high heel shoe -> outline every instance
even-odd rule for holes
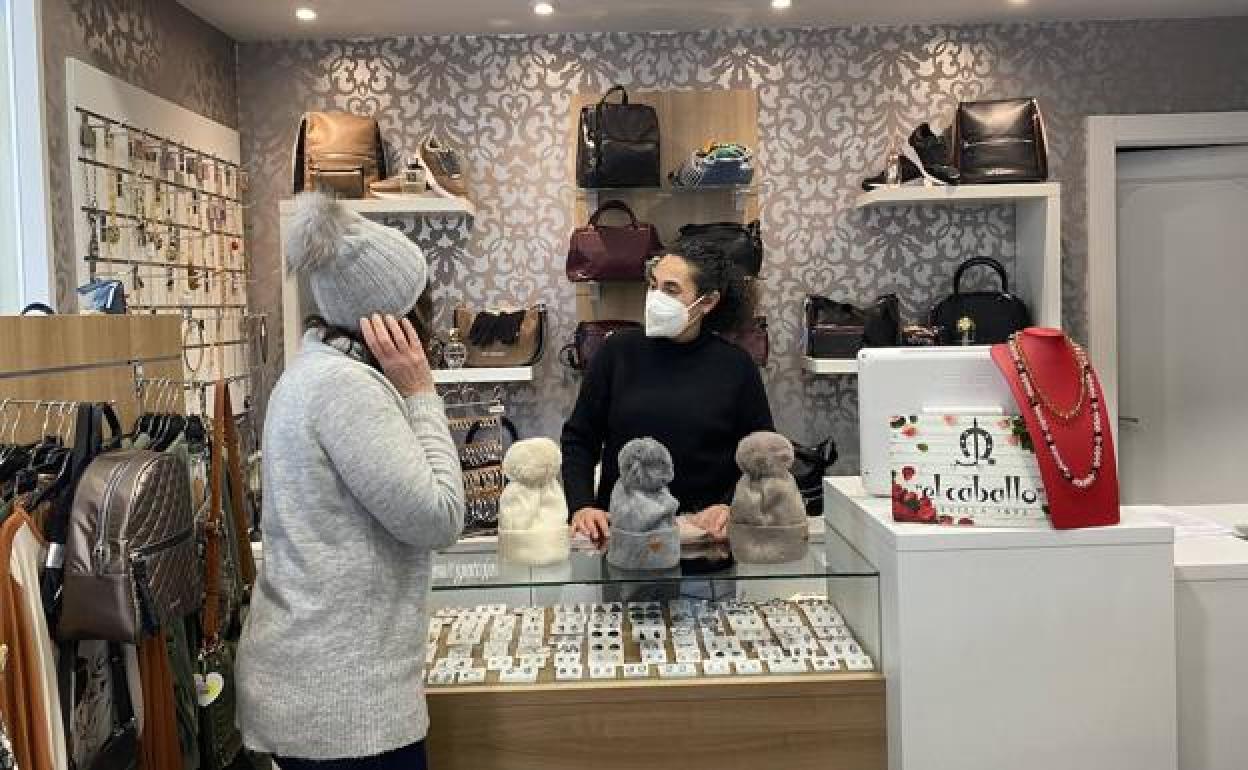
[[[906,145],[902,146],[899,161],[899,184],[906,184],[920,179],[928,186],[957,184],[960,175],[958,170],[949,164],[948,142],[944,137],[933,133],[928,123],[922,123],[911,134]],[[862,187],[866,192],[887,185],[887,171],[863,180]]]

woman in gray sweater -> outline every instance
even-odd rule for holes
[[[306,278],[323,322],[307,331],[300,351],[271,392],[264,432],[263,566],[241,641],[236,672],[239,722],[249,749],[274,755],[282,770],[424,769],[428,718],[422,689],[431,554],[455,542],[463,526],[464,500],[458,457],[419,337],[409,317],[426,288],[428,268],[419,249],[397,230],[367,221],[320,194],[298,196],[285,247],[289,269]]]

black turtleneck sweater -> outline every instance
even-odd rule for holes
[[[754,431],[774,429],[767,395],[756,364],[744,350],[706,331],[689,343],[647,338],[640,330],[612,334],[594,358],[582,384],[574,409],[562,432],[563,479],[570,514],[588,506],[608,510],[611,492],[619,476],[618,455],[625,443],[635,438],[653,437],[671,452],[676,476],[669,489],[681,504],[680,512],[697,512],[713,504],[730,502],[740,472],[734,460],[738,441]],[[602,461],[600,486],[594,490],[594,469]]]

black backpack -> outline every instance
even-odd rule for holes
[[[763,259],[763,248],[760,223],[757,219],[747,224],[732,222],[720,222],[704,224],[687,224],[681,227],[678,233],[677,243],[682,246],[692,242],[700,243],[718,251],[738,265],[749,277],[757,277],[761,271]]]
[[[624,86],[615,85],[595,105],[583,107],[580,114],[577,150],[577,185],[582,188],[633,187],[658,187],[660,183],[659,125],[656,111],[650,105],[630,104]],[[609,96],[618,91],[623,99],[620,103],[608,102]]]

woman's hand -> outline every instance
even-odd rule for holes
[[[730,511],[730,506],[718,503],[690,516],[690,522],[710,534],[712,538],[723,541],[727,539],[727,527]]]
[[[571,525],[573,534],[580,532],[586,535],[597,545],[601,546],[607,540],[609,529],[609,514],[601,509],[586,507],[575,512]]]
[[[435,393],[433,376],[418,335],[410,322],[405,318],[400,321],[392,316],[375,316],[360,319],[361,332],[369,349],[378,361],[386,376],[403,397]]]

